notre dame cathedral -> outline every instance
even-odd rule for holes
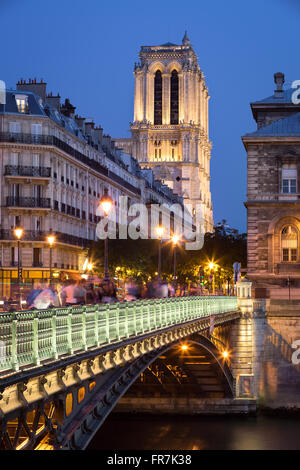
[[[140,53],[140,62],[136,64],[134,70],[135,82],[134,105],[134,120],[131,124],[131,131],[132,137],[128,139],[115,139],[116,146],[133,155],[139,162],[142,167],[152,169],[157,179],[161,180],[188,203],[194,214],[197,206],[201,206],[204,222],[205,233],[213,230],[213,215],[210,188],[210,158],[211,144],[208,133],[208,104],[209,96],[205,81],[204,75],[198,64],[196,55],[186,32],[181,45],[169,43],[158,46],[142,46]]]

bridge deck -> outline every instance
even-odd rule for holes
[[[149,332],[159,331],[163,328],[175,326],[185,322],[217,314],[238,310],[237,297],[213,297],[187,297],[160,299],[80,306],[36,311],[24,311],[0,314],[0,379],[23,367],[38,366],[44,362],[118,342],[130,338],[134,338]]]

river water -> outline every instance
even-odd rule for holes
[[[253,450],[300,450],[300,417],[258,416],[216,416],[212,417],[202,416],[158,416],[123,414],[111,414],[90,444],[89,449],[114,450]]]

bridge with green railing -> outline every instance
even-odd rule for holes
[[[226,324],[233,321],[239,317],[237,297],[185,297],[124,302],[16,312],[0,314],[0,446],[7,448],[35,448],[39,445],[54,448],[84,448],[118,400],[145,369],[162,353],[195,333],[208,332],[213,322],[214,326]],[[232,379],[228,367],[223,365],[223,371],[230,386]],[[211,342],[211,353],[217,357],[215,347]]]

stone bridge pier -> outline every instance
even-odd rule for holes
[[[236,344],[238,351],[234,357],[233,371],[235,375],[235,367],[238,373],[242,374],[242,370],[252,375],[252,394],[256,398],[258,407],[266,409],[292,411],[300,409],[300,300],[264,299],[256,299],[251,297],[251,281],[241,281],[238,286],[239,307],[242,313],[240,323],[244,336],[242,344]],[[232,334],[236,327],[234,324]]]

